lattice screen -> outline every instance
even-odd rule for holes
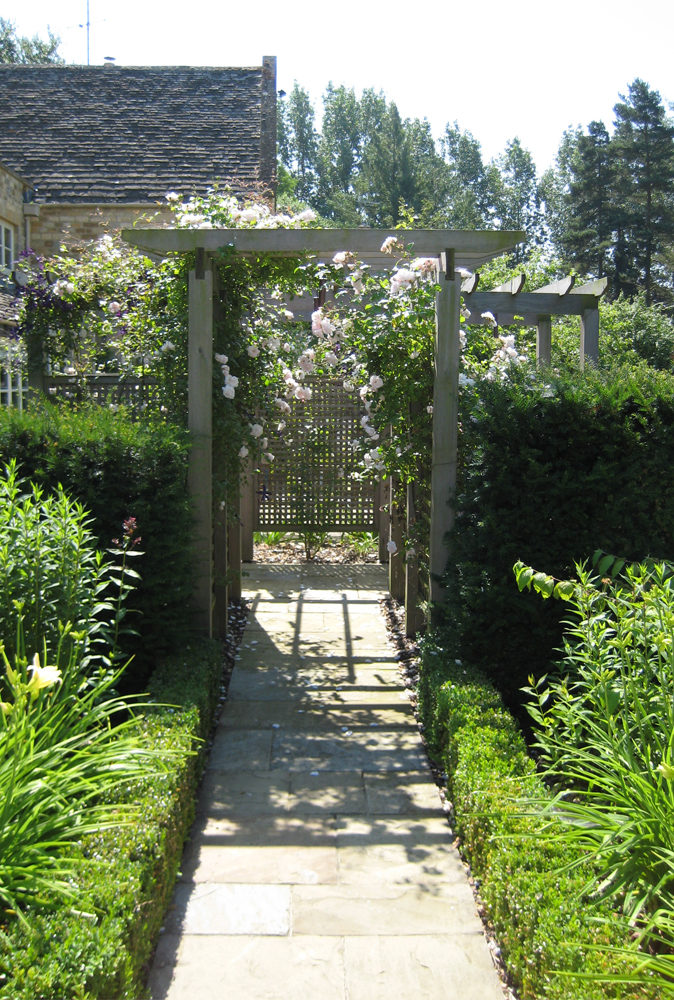
[[[285,416],[286,428],[280,435],[269,436],[269,450],[274,456],[274,462],[263,465],[255,483],[257,516],[254,530],[375,531],[375,492],[373,484],[354,480],[350,474],[359,468],[351,445],[362,433],[360,418],[363,412],[355,396],[346,392],[340,383],[314,379],[306,382],[312,389],[312,399],[306,403],[294,402],[290,413]]]

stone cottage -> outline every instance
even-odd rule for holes
[[[131,225],[142,217],[147,226],[167,220],[165,194],[172,190],[185,196],[204,193],[215,181],[239,193],[254,192],[273,198],[276,180],[276,57],[264,57],[261,66],[236,68],[193,67],[49,66],[0,65],[0,229],[2,265],[7,268],[26,246],[44,255],[95,237],[103,231]]]

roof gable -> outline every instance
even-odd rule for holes
[[[204,192],[214,181],[226,182],[240,190],[273,185],[276,167],[270,154],[269,129],[275,134],[275,60],[268,56],[258,68],[163,67],[0,66],[0,160],[33,182],[39,201],[143,203],[163,201],[166,191],[174,189],[185,195]]]

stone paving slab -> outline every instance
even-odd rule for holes
[[[371,935],[374,929],[380,935],[401,935],[436,934],[440,928],[447,934],[482,933],[482,925],[475,911],[473,895],[466,879],[455,882],[441,882],[429,887],[420,882],[409,885],[394,885],[369,882],[365,884],[351,885],[291,886],[293,933],[338,936]]]
[[[226,935],[236,934],[277,935],[287,935],[290,931],[290,912],[291,890],[288,886],[272,884],[228,884],[208,882],[194,883],[178,883],[174,896],[173,906],[167,917],[165,925],[169,932],[180,930],[183,934]]]
[[[263,947],[256,936],[216,937],[186,935],[182,938],[172,935],[163,939],[157,954],[151,980],[154,997],[174,997],[186,1000],[345,1000],[344,942],[338,938],[311,937],[265,938]]]
[[[337,847],[295,847],[291,850],[282,845],[270,846],[266,844],[230,847],[226,850],[200,841],[184,861],[181,876],[182,882],[229,883],[239,883],[276,885],[293,884],[336,884],[339,880],[339,865]]]
[[[317,704],[315,698],[302,703],[290,701],[244,701],[226,703],[219,721],[219,727],[229,729],[263,729],[276,728],[297,732],[339,731],[345,726],[357,730],[382,728],[389,732],[400,730],[409,730],[409,705],[406,697],[404,701],[394,699],[392,703],[389,694],[379,703],[361,705],[354,703],[346,706],[337,692],[330,691],[333,696]]]
[[[483,933],[472,934],[439,934],[420,936],[364,936],[345,939],[344,963],[346,976],[345,993],[349,1000],[392,1000],[396,998],[412,998],[420,1000],[496,1000],[503,997],[503,992],[494,981],[493,969]]]
[[[454,847],[379,608],[386,580],[382,566],[310,566],[251,566],[244,584],[252,608],[198,798],[196,821],[184,854],[182,870],[148,982],[153,1000],[434,1000],[503,1000],[504,992],[493,966],[464,868]]]

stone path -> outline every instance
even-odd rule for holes
[[[244,586],[252,608],[202,788],[197,819],[149,981],[153,1000],[501,1000],[505,995],[492,963],[470,889],[450,836],[378,605],[387,580],[381,566],[250,565]]]

